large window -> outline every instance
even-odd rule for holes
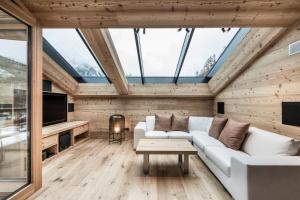
[[[221,54],[235,35],[238,30],[237,28],[232,29],[228,32],[224,32],[219,28],[197,28],[195,30],[183,64],[182,69],[180,73],[180,77],[193,77],[206,76],[209,71],[213,66]]]
[[[217,70],[224,62],[244,36],[245,36],[250,29],[228,28],[140,28],[132,29],[109,29],[113,42],[125,73],[129,82],[136,82],[141,79],[144,83],[188,83],[207,82]]]
[[[144,65],[145,77],[173,77],[175,72],[177,63],[181,50],[185,35],[185,31],[179,31],[173,28],[174,29],[146,29],[146,34],[140,33],[141,41],[141,49],[143,53],[143,59]]]
[[[100,82],[102,81],[107,82],[106,76],[101,68],[100,61],[95,58],[89,48],[85,42],[83,37],[81,37],[81,33],[75,29],[43,29],[43,36],[49,44],[45,46],[49,48],[53,47],[55,49],[52,51],[57,51],[59,55],[52,59],[57,61],[61,66],[67,69],[66,65],[70,65],[76,72],[72,74],[78,81],[78,77],[81,78],[85,82]],[[56,58],[60,55],[63,59]],[[55,53],[50,54],[55,56]],[[49,52],[49,49],[45,50]],[[48,46],[50,43],[50,47]]]
[[[127,77],[140,77],[140,70],[138,60],[136,47],[134,35],[134,30],[132,29],[109,29],[109,31],[113,40],[117,53],[122,65],[124,72]]]
[[[26,25],[2,11],[0,9],[0,85],[0,143],[0,199],[5,198],[11,195],[19,189],[30,183],[31,163],[30,154],[31,150],[30,145],[31,132],[30,119],[31,114],[30,109],[30,100],[31,96],[30,89],[30,76],[31,68],[29,60],[30,56],[29,50],[31,45],[29,40],[30,28]]]

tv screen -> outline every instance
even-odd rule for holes
[[[67,121],[67,96],[66,94],[48,93],[44,92],[43,95],[43,126],[45,126],[63,122]]]

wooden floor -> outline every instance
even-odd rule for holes
[[[150,173],[146,177],[143,173],[143,159],[142,155],[136,155],[132,148],[132,141],[130,140],[125,142],[121,145],[117,144],[108,145],[108,141],[99,139],[90,139],[64,153],[58,157],[45,164],[43,170],[43,187],[29,199],[52,200],[80,200],[90,200],[131,199],[135,200],[154,199],[159,199],[163,200],[174,199],[216,200],[232,200],[230,196],[197,156],[191,156],[190,163],[190,173],[184,176],[177,165],[177,156],[150,155]]]

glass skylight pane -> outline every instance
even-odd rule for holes
[[[113,41],[115,47],[119,58],[123,68],[125,75],[129,77],[136,76],[141,77],[137,53],[136,46],[133,29],[109,29],[109,31]]]
[[[158,29],[147,29],[144,35],[142,29],[140,31],[140,36],[142,53],[144,68],[144,73],[146,77],[172,77],[174,76],[178,60],[181,50],[186,32],[183,28],[180,32],[179,30],[174,28],[172,29],[162,29],[156,28]]]
[[[206,76],[210,66],[213,66],[214,62],[218,60],[219,57],[232,39],[239,29],[237,28],[233,28],[228,32],[222,32],[221,28],[199,28],[195,30],[188,51],[186,55],[184,63],[181,70],[180,77],[187,77]]]
[[[99,66],[84,43],[75,29],[43,29],[43,35],[48,42],[54,47],[79,74],[80,76],[85,77],[105,77]]]

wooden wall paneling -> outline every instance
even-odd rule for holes
[[[115,87],[119,94],[123,95],[128,94],[128,83],[126,78],[117,53],[110,35],[108,30],[102,29],[104,30],[96,29],[81,29],[81,31],[98,59],[101,63],[104,70],[105,71]]]
[[[286,28],[252,28],[250,31],[238,46],[235,50],[225,62],[223,65],[208,83],[211,90],[214,94],[218,93],[229,84],[253,63],[260,56],[269,48],[271,48],[274,43],[286,32]]]
[[[86,120],[90,122],[90,136],[96,138],[108,138],[109,117],[113,114],[123,114],[126,119],[126,127],[130,127],[130,134],[131,136],[134,126],[140,121],[145,121],[145,117],[148,115],[154,115],[155,113],[178,114],[201,116],[212,116],[213,112],[213,99],[185,98],[100,98],[92,97],[88,98],[75,98],[75,120]]]
[[[300,101],[300,54],[296,54],[291,56],[288,55],[288,45],[300,39],[300,24],[297,24],[288,29],[288,30],[279,41],[278,41],[260,57],[252,63],[250,67],[246,70],[229,85],[215,97],[214,113],[217,114],[216,109],[216,102],[221,101],[225,102],[225,116],[233,118],[242,121],[251,122],[251,125],[280,134],[289,136],[300,140],[300,127],[286,125],[282,124],[282,114],[281,105],[282,101]]]
[[[202,0],[196,1],[192,0],[184,1],[180,1],[172,0],[168,1],[154,0],[145,1],[133,0],[118,0],[114,1],[108,0],[99,1],[89,0],[66,1],[54,0],[43,1],[37,0],[23,0],[25,5],[40,19],[44,26],[51,27],[70,27],[93,28],[122,27],[212,27],[221,26],[226,27],[231,26],[260,27],[281,26],[285,27],[290,25],[294,22],[299,19],[299,14],[300,4],[298,0],[279,0],[275,1],[261,0],[240,0],[232,1]]]
[[[146,85],[138,84],[129,84],[129,89],[128,94],[121,97],[152,97],[156,98],[163,97],[182,97],[186,98],[190,97],[199,98],[212,98],[213,96],[207,84],[201,84],[179,84],[178,85],[172,84],[144,84]],[[79,84],[78,89],[74,95],[76,97],[115,97],[120,96],[112,85],[106,84],[102,84],[92,83],[88,84]]]
[[[32,34],[32,77],[31,81],[32,85],[32,105],[31,109],[32,115],[32,144],[31,142],[32,148],[32,183],[18,192],[13,196],[9,199],[16,200],[25,199],[32,194],[42,186],[42,163],[41,148],[42,114],[42,68],[43,64],[42,53],[42,29],[40,25],[36,19],[33,15],[12,2],[12,1],[7,0],[0,1],[0,8],[2,9],[31,26]]]
[[[64,89],[67,93],[72,94],[74,94],[76,91],[78,86],[78,82],[65,71],[54,61],[45,53],[43,53],[43,58],[44,62],[43,67],[43,74],[46,76],[53,82],[60,87]]]

